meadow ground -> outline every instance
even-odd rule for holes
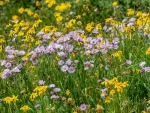
[[[150,113],[150,0],[84,0],[38,0],[0,0],[0,113],[21,113],[25,112],[30,113]]]

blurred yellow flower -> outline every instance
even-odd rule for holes
[[[69,95],[70,93],[69,89],[66,90],[66,95]]]
[[[32,93],[30,96],[30,100],[32,101],[36,100],[34,99],[38,97],[38,94],[36,93]]]
[[[71,4],[69,3],[61,3],[61,4],[56,6],[55,9],[57,11],[61,11],[62,12],[70,8],[71,6]]]
[[[94,24],[92,21],[90,24],[89,22],[86,26],[86,31],[91,32],[91,31],[94,27],[93,28]]]
[[[115,94],[115,90],[111,90],[110,93],[111,97],[112,96]]]
[[[148,113],[146,111],[142,111],[141,113]]]
[[[110,99],[111,99],[108,95],[105,99],[105,103],[110,103]]]
[[[80,0],[76,0],[76,4],[78,4]]]
[[[21,7],[21,9],[20,7],[18,11],[21,15],[24,11],[24,8]]]
[[[29,109],[31,108],[27,105],[24,105],[24,106],[20,108],[20,110],[25,111],[31,110]]]
[[[149,55],[150,53],[150,47],[149,47],[146,52],[146,55]]]
[[[73,113],[77,113],[75,110]]]
[[[76,19],[80,19],[81,17],[81,15],[77,15],[76,18]]]
[[[18,100],[18,96],[13,95],[12,97],[12,101],[15,102]]]
[[[128,9],[127,11],[127,15],[130,16],[134,15],[134,12],[136,12],[132,9]]]
[[[15,16],[12,16],[12,20],[15,22],[17,22],[19,18],[17,15],[13,15]]]
[[[36,6],[39,6],[40,4],[40,2],[38,1],[36,1]]]
[[[48,3],[48,8],[50,8],[54,5],[56,4],[56,0],[46,0],[47,5]]]
[[[0,6],[4,5],[4,2],[2,1],[0,1]]]
[[[114,4],[113,5],[114,7],[118,5],[118,2],[116,1],[112,3]]]
[[[96,110],[98,113],[104,110],[103,106],[99,105],[97,105],[96,108]]]
[[[2,45],[0,45],[0,52],[2,52]]]
[[[10,97],[6,97],[2,100],[4,101],[8,104],[9,104],[14,100]]]

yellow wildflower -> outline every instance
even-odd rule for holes
[[[9,24],[6,25],[6,28],[13,26],[9,23]]]
[[[150,53],[150,47],[149,47],[146,52],[146,55],[149,55]]]
[[[81,17],[81,15],[77,15],[76,18],[76,19],[80,19]]]
[[[36,6],[39,6],[40,4],[40,2],[38,1],[36,1]]]
[[[30,100],[32,101],[36,100],[34,99],[38,97],[37,93],[32,93],[30,96]]]
[[[38,45],[41,43],[40,39],[39,41],[38,39],[35,44]]]
[[[12,101],[15,102],[18,100],[18,96],[13,95],[12,97]]]
[[[55,9],[57,11],[61,11],[61,12],[70,8],[71,6],[71,4],[69,3],[61,3],[61,4],[56,6]]]
[[[8,104],[9,104],[14,100],[10,97],[6,97],[2,100],[4,101]]]
[[[0,45],[0,52],[2,52],[2,45]]]
[[[24,105],[24,106],[20,108],[20,110],[25,111],[31,110],[29,109],[31,108],[27,105]]]
[[[13,15],[15,16],[12,16],[12,20],[15,22],[17,22],[19,18],[17,15]]]
[[[20,7],[18,11],[21,15],[24,11],[24,8],[21,7],[21,9]]]
[[[126,82],[124,82],[120,85],[124,88],[126,88],[129,84]]]
[[[130,16],[134,15],[134,12],[136,12],[132,9],[128,9],[127,11],[127,15]]]
[[[48,3],[48,8],[50,8],[54,5],[56,4],[56,0],[46,0],[47,5]]]
[[[66,95],[69,95],[70,93],[69,89],[66,90]]]
[[[77,113],[75,110],[73,113]]]
[[[18,36],[24,36],[24,32],[20,31],[19,33],[18,31]]]
[[[115,90],[111,90],[110,93],[111,97],[112,96],[115,94]]]
[[[86,26],[86,30],[89,32],[91,32],[91,31],[94,27],[93,28],[94,23],[92,21],[90,24],[89,22]]]
[[[118,4],[118,2],[116,0],[114,3],[113,1],[113,5],[115,8]]]
[[[108,95],[105,99],[105,103],[110,103],[110,99],[111,99]]]
[[[4,4],[4,2],[2,1],[0,1],[0,6],[3,6]]]
[[[78,4],[80,0],[76,0],[76,4]]]
[[[141,113],[146,113],[146,111],[142,111]]]

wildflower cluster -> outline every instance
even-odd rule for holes
[[[144,12],[148,10],[148,4],[146,4],[148,0],[142,1],[110,1],[106,0],[102,1],[98,0],[93,1],[89,0],[74,0],[76,1],[67,0],[67,2],[58,0],[34,0],[30,2],[22,1],[0,0],[0,21],[1,25],[0,32],[0,86],[0,93],[1,97],[0,102],[0,111],[8,113],[17,112],[41,112],[45,113],[54,112],[65,112],[69,113],[86,112],[94,113],[109,112],[121,113],[138,112],[149,112],[149,76],[150,69],[149,58],[150,50],[149,46],[150,42],[150,13]],[[14,91],[17,96],[13,95]],[[142,10],[143,5],[145,9]]]
[[[110,80],[106,79],[104,79],[104,80],[101,84],[105,86],[106,88],[101,90],[101,97],[104,98],[106,103],[110,103],[111,98],[113,98],[114,94],[117,92],[121,92],[122,93],[125,88],[129,86],[130,85],[126,82],[120,82],[119,83],[118,78],[114,77],[114,78]]]
[[[39,96],[42,96],[46,91],[48,87],[49,86],[37,86],[33,91],[31,95],[30,96],[30,100],[33,101]]]
[[[70,8],[71,6],[71,4],[69,3],[62,3],[58,5],[55,7],[56,12],[57,11],[58,11],[62,12]]]
[[[3,101],[7,103],[7,104],[11,104],[13,101],[14,103],[18,100],[18,96],[13,95],[12,97],[7,97],[3,98]]]

